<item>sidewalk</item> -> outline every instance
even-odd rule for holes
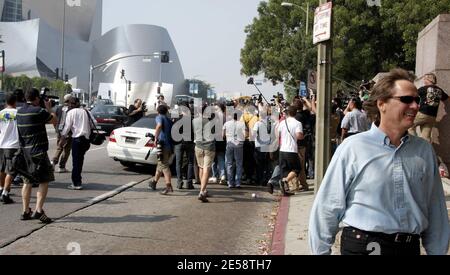
[[[277,222],[273,236],[272,249],[272,255],[310,255],[308,240],[308,232],[309,216],[314,200],[314,191],[308,191],[310,192],[297,193],[296,195],[289,197],[283,197],[280,206],[278,214]],[[442,182],[444,191],[446,197],[450,196],[450,179],[442,178]],[[339,254],[339,241],[340,239],[339,234],[336,238],[336,242],[333,246],[333,254]],[[311,188],[312,182],[309,182]]]

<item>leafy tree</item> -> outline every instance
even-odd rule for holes
[[[21,88],[25,92],[29,90],[33,87],[31,79],[25,75],[21,75],[21,76],[15,78],[14,81],[15,88]]]
[[[290,86],[298,86],[297,82],[301,79],[306,79],[308,69],[315,67],[317,51],[313,45],[311,36],[305,37],[305,29],[306,13],[298,7],[287,7],[281,6],[282,0],[270,0],[267,2],[261,2],[258,8],[259,17],[253,19],[253,23],[245,28],[245,32],[247,36],[244,48],[241,51],[241,62],[242,66],[241,73],[248,76],[262,73],[275,84],[284,81]],[[291,1],[304,7],[305,1]],[[293,93],[298,93],[292,89],[287,89]],[[310,10],[310,18],[314,14]]]
[[[366,0],[333,0],[333,75],[357,86],[362,79],[369,79],[381,71],[386,71],[394,67],[402,67],[409,70],[415,70],[416,42],[419,32],[439,14],[450,12],[450,0],[381,0],[382,6],[369,7]],[[264,73],[265,77],[275,82],[285,81],[290,86],[297,86],[296,80],[305,80],[308,69],[315,68],[317,55],[316,46],[312,45],[312,34],[305,38],[304,33],[305,12],[297,7],[288,8],[281,6],[282,0],[270,0],[260,3],[258,9],[258,17],[254,18],[253,23],[245,28],[247,38],[241,53],[242,74],[249,76]],[[305,7],[305,1],[297,0],[293,0],[289,2]],[[317,6],[318,1],[307,1]],[[311,11],[309,17],[314,18]]]
[[[32,81],[32,86],[37,89],[40,90],[45,87],[49,87],[51,82],[48,79],[39,77],[34,77],[30,80]]]

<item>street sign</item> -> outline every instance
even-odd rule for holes
[[[323,4],[316,8],[315,12],[314,23],[313,40],[313,44],[317,44],[317,43],[329,40],[331,37],[331,30],[332,8],[332,2],[328,2]]]
[[[307,93],[306,83],[304,82],[300,82],[300,87],[299,91],[300,93],[300,97],[308,97],[308,91]]]
[[[308,88],[311,89],[316,90],[317,88],[317,75],[316,71],[312,70],[308,70]]]

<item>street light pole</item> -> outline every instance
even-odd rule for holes
[[[305,36],[307,36],[309,32],[308,33],[309,19],[309,2],[306,3],[306,10],[301,6],[300,5],[289,2],[282,2],[281,5],[282,6],[290,7],[295,6],[299,8],[306,13],[306,21],[305,32]]]
[[[89,77],[89,106],[92,104],[91,100],[93,88],[93,71],[99,68],[104,66],[122,59],[134,57],[152,57],[159,56],[159,53],[153,53],[149,54],[138,54],[128,55],[112,59],[94,66],[92,65],[90,66]]]
[[[318,48],[318,66],[317,73],[318,77],[317,86],[317,110],[316,135],[315,142],[316,146],[315,155],[315,193],[317,193],[331,158],[330,126],[331,101],[332,85],[331,81],[332,75],[332,39],[319,43]],[[328,0],[320,0],[320,4],[326,4]],[[330,28],[332,31],[332,26]]]
[[[66,10],[66,1],[63,1],[63,11],[62,30],[62,34],[61,53],[61,79],[64,79],[64,61],[65,43],[65,28]]]

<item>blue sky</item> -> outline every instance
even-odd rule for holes
[[[117,26],[129,24],[148,24],[161,26],[167,29],[177,50],[186,79],[200,74],[199,78],[212,84],[220,97],[224,93],[228,96],[233,96],[241,92],[244,96],[257,93],[255,88],[246,84],[247,78],[240,75],[240,50],[244,45],[246,37],[244,31],[245,26],[249,25],[257,14],[257,7],[261,0],[125,0],[104,0],[103,16],[103,31],[105,32]],[[270,84],[265,84],[259,88],[268,96],[282,90],[282,86],[274,87]]]

